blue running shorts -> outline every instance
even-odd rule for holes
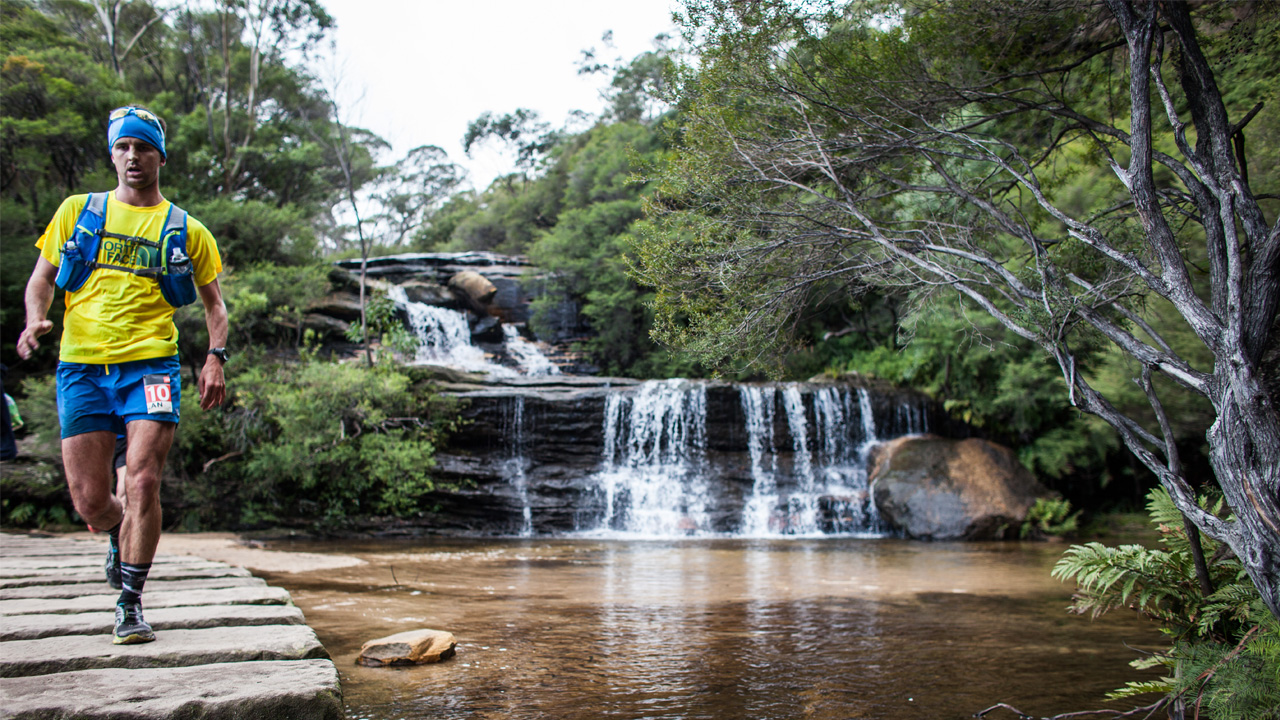
[[[109,431],[123,436],[126,423],[141,419],[175,423],[179,422],[181,386],[178,357],[174,356],[112,364],[87,364],[61,361],[57,369],[57,402],[62,438],[95,431]]]

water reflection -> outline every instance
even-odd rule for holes
[[[1094,622],[1065,614],[1070,592],[1047,574],[1061,547],[1011,544],[957,545],[845,540],[708,540],[677,542],[619,542],[567,540],[439,541],[331,546],[309,544],[295,549],[357,554],[370,564],[320,573],[268,576],[271,582],[288,588],[339,665],[350,718],[667,718],[831,720],[964,717],[1000,700],[1041,715],[1100,706],[1103,692],[1142,675],[1126,665],[1135,654],[1124,646],[1157,646],[1161,642],[1153,627],[1121,614]],[[440,665],[395,669],[362,668],[353,663],[361,641],[417,627],[448,629],[460,639],[457,657]]]

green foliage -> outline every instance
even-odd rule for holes
[[[36,450],[39,455],[46,456],[56,455],[60,440],[60,425],[57,408],[56,393],[56,377],[52,375],[27,377],[21,384],[21,406],[25,424],[24,429],[27,435],[35,437],[37,446]]]
[[[558,157],[557,168],[564,176],[562,209],[554,226],[540,233],[528,250],[531,261],[549,272],[542,297],[535,303],[534,327],[545,337],[554,331],[547,319],[565,302],[576,303],[591,333],[580,345],[606,374],[648,376],[675,369],[679,363],[650,339],[652,293],[640,287],[628,274],[635,227],[643,215],[643,200],[649,193],[648,185],[637,177],[639,170],[660,160],[664,151],[661,130],[637,121],[599,125],[581,136]],[[696,371],[690,363],[685,362],[682,369]]]
[[[1183,679],[1175,681],[1175,690],[1202,711],[1202,715],[1218,720],[1275,720],[1280,717],[1280,623],[1258,602],[1251,609],[1251,616],[1259,622],[1239,642],[1234,644],[1213,641],[1177,643],[1171,654],[1174,663],[1181,666]]]
[[[72,522],[72,512],[65,480],[55,462],[46,457],[20,457],[16,460],[5,464],[5,471],[0,477],[0,523],[7,527],[64,527]]]
[[[1178,640],[1208,635],[1218,622],[1239,615],[1245,609],[1230,603],[1242,589],[1239,585],[1242,570],[1236,558],[1223,558],[1209,567],[1211,581],[1217,590],[1209,598],[1202,595],[1197,579],[1191,552],[1181,516],[1166,491],[1157,488],[1149,494],[1148,512],[1160,533],[1160,541],[1165,549],[1149,549],[1140,545],[1109,547],[1097,542],[1072,546],[1056,566],[1052,574],[1062,580],[1074,579],[1079,587],[1072,606],[1073,612],[1097,615],[1118,607],[1130,607],[1145,615],[1161,622],[1166,633]],[[1211,512],[1220,513],[1223,501],[1200,497],[1200,505]],[[1216,542],[1206,536],[1202,541],[1206,556],[1213,556],[1219,550]]]
[[[1130,683],[1111,695],[1121,699],[1153,691],[1177,695],[1205,710],[1216,720],[1275,720],[1280,703],[1280,624],[1266,609],[1238,559],[1208,537],[1202,538],[1213,592],[1206,596],[1200,588],[1182,518],[1166,491],[1157,488],[1149,496],[1148,512],[1159,532],[1162,549],[1131,545],[1111,547],[1095,542],[1071,547],[1053,569],[1053,576],[1078,583],[1071,611],[1096,615],[1125,606],[1157,621],[1174,644],[1169,650],[1133,663],[1136,668],[1164,666],[1171,675],[1160,680]],[[1200,506],[1216,514],[1222,513],[1222,501],[1201,497]]]
[[[644,121],[669,61],[664,52],[646,54],[616,71],[614,90],[615,118],[577,134],[554,131],[526,111],[479,117],[468,130],[467,146],[495,138],[518,148],[524,175],[501,178],[483,193],[457,195],[430,216],[415,240],[427,250],[486,251],[525,255],[547,274],[538,281],[532,324],[540,338],[579,339],[577,345],[603,373],[643,377],[702,374],[694,362],[658,346],[651,337],[653,294],[629,277],[632,248],[651,184],[642,176],[663,162],[667,151],[666,130],[657,123]],[[565,327],[563,310],[573,306],[581,325]],[[528,174],[537,166],[543,171],[534,178]]]
[[[54,377],[26,377],[18,394],[27,439],[23,444],[23,452],[13,461],[5,464],[4,472],[0,474],[0,524],[12,527],[60,527],[70,524],[73,514],[65,481],[58,463],[59,432]]]
[[[197,199],[186,208],[206,225],[217,240],[221,255],[230,263],[242,267],[264,263],[283,265],[308,262],[316,253],[316,234],[307,213],[297,205],[290,204],[282,207],[259,200],[216,197],[203,200]]]
[[[365,306],[365,320],[367,332],[370,339],[378,339],[383,346],[388,347],[401,356],[411,359],[415,356],[421,341],[412,331],[407,328],[398,315],[396,303],[380,290],[369,290],[370,295]],[[363,343],[365,339],[365,332],[358,323],[352,323],[346,334],[347,339],[354,343]],[[384,355],[388,362],[391,357]]]
[[[186,413],[175,446],[187,471],[210,466],[189,489],[185,509],[197,519],[187,523],[244,525],[299,520],[330,525],[358,515],[413,515],[422,496],[437,487],[430,475],[434,450],[457,421],[453,401],[434,394],[428,387],[415,386],[409,376],[392,366],[308,361],[256,365],[236,374],[228,381],[234,395],[223,414]]]
[[[1032,536],[1049,537],[1061,537],[1074,535],[1078,529],[1081,511],[1072,512],[1071,503],[1064,499],[1056,498],[1052,499],[1038,498],[1028,512],[1027,516],[1020,529],[1020,537],[1025,539]]]
[[[551,129],[550,124],[540,120],[537,111],[521,108],[501,116],[486,111],[469,123],[462,142],[465,152],[469,154],[475,146],[489,140],[497,140],[516,150],[516,166],[526,173],[533,171],[541,159],[559,143],[561,134]]]
[[[951,415],[1018,448],[1021,461],[1040,477],[1061,478],[1076,475],[1101,475],[1107,455],[1119,446],[1114,432],[1096,419],[1083,415],[1065,401],[1065,383],[1058,367],[1036,345],[1009,332],[989,316],[958,300],[953,303],[933,303],[901,319],[902,335],[888,338],[888,344],[866,344],[831,359],[844,370],[863,373],[921,390],[940,400]]]
[[[219,279],[224,301],[228,308],[229,330],[228,344],[236,356],[235,365],[241,367],[254,363],[267,350],[295,349],[302,346],[304,335],[304,319],[311,306],[328,292],[331,286],[328,277],[331,268],[325,264],[312,262],[294,266],[287,266],[264,263],[247,266],[224,273]],[[197,375],[209,346],[203,308],[199,303],[177,310],[174,320],[179,332],[179,355],[190,364],[192,375]]]

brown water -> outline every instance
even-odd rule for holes
[[[1095,621],[1065,613],[1071,590],[1048,575],[1064,546],[1040,544],[927,544],[889,539],[622,541],[555,539],[551,540],[467,540],[289,545],[276,548],[354,554],[369,564],[311,573],[268,575],[269,582],[288,588],[340,668],[348,718],[387,720],[402,718],[706,719],[710,720],[964,718],[999,701],[1038,716],[1084,709],[1129,707],[1102,701],[1105,692],[1131,680],[1157,677],[1128,667],[1139,649],[1161,645],[1155,626],[1119,612]],[[421,627],[449,630],[458,638],[457,656],[441,664],[389,669],[360,668],[354,661],[362,641]]]

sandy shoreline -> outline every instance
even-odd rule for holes
[[[255,547],[234,533],[216,532],[162,534],[158,549],[160,554],[188,555],[264,572],[290,573],[339,568],[365,564],[363,560],[352,556],[280,551]],[[105,535],[86,532],[57,534],[61,537],[105,541]]]

